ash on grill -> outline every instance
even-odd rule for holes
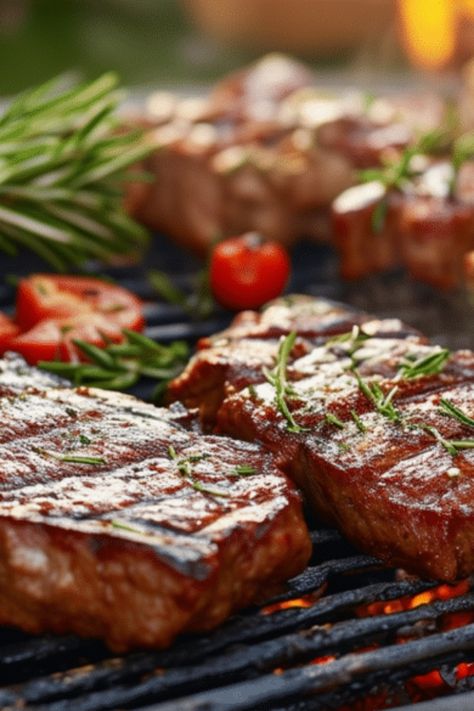
[[[136,653],[114,658],[101,644],[73,637],[30,637],[8,630],[0,630],[0,708],[58,711],[99,711],[107,709],[131,709],[231,711],[336,709],[340,711],[374,711],[442,696],[442,711],[474,707],[474,597],[470,579],[452,586],[406,578],[395,571],[382,568],[376,560],[356,553],[336,532],[329,530],[313,531],[314,559],[304,573],[291,581],[281,595],[235,617],[211,634],[183,638],[167,651]],[[381,317],[401,317],[450,347],[472,347],[472,307],[458,295],[434,297],[429,287],[402,282],[396,277],[372,278],[349,288],[336,280],[334,258],[320,247],[301,245],[295,255],[295,278],[290,289],[342,300],[375,312]],[[178,308],[155,303],[148,308],[148,335],[162,341],[185,337],[190,341],[222,329],[229,320],[226,313],[218,312],[208,321],[192,324]],[[157,240],[156,255],[148,261],[176,276],[176,281],[185,288],[194,265],[168,245]],[[120,269],[113,272],[115,278],[147,299],[151,297],[142,271]],[[7,305],[13,291],[0,289],[0,309]],[[2,262],[2,270],[13,271],[9,264]],[[138,395],[146,395],[146,385]]]

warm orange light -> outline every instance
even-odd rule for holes
[[[460,8],[457,0],[399,0],[399,10],[403,37],[407,51],[413,63],[424,68],[431,69],[441,68],[449,62],[454,53],[456,44],[457,12]]]

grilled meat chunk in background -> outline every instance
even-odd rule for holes
[[[440,402],[443,397],[472,418],[474,414],[474,353],[465,350],[450,355],[399,322],[366,321],[364,315],[354,316],[355,330],[344,335],[313,344],[305,356],[293,357],[286,373],[291,386],[286,401],[297,432],[277,405],[275,385],[252,371],[252,388],[244,387],[233,375],[235,346],[231,336],[244,337],[248,363],[257,355],[245,330],[261,335],[272,321],[266,312],[241,317],[227,332],[230,364],[223,377],[230,377],[220,390],[228,395],[219,406],[212,402],[218,431],[236,437],[263,442],[275,455],[277,463],[301,487],[321,519],[335,523],[355,545],[389,562],[424,576],[450,580],[474,571],[474,450],[467,447],[457,450],[448,443],[472,440],[472,427],[440,411]],[[310,326],[308,318],[300,318],[302,304],[307,315],[310,311],[310,300],[278,301],[267,311],[281,314],[279,335],[302,326],[304,338],[317,333],[316,319]],[[203,371],[203,363],[213,358],[218,338],[196,356],[180,379],[181,396],[186,400],[186,382],[191,392]],[[409,374],[409,369],[430,358],[439,359],[440,367]],[[206,413],[208,393],[201,379],[202,404],[194,389],[193,403]],[[380,389],[379,404],[364,391],[374,380]],[[324,313],[324,300],[315,299],[314,312]],[[225,345],[221,345],[219,356],[225,363]],[[326,317],[331,311],[331,304],[326,302]],[[278,341],[275,334],[275,356]],[[384,409],[383,404],[393,389]]]
[[[442,125],[445,108],[443,101],[433,95],[381,98],[369,103],[361,93],[341,92],[332,95],[326,88],[318,88],[311,73],[292,59],[271,54],[250,67],[223,79],[206,98],[180,98],[165,93],[150,96],[147,115],[138,119],[156,128],[155,137],[161,146],[146,163],[146,167],[157,179],[147,190],[135,188],[127,203],[131,212],[148,225],[170,235],[183,245],[204,254],[218,236],[257,230],[269,238],[289,244],[302,237],[326,241],[329,236],[329,204],[340,192],[357,182],[357,169],[378,165],[386,149],[404,149],[420,133]]]
[[[339,253],[341,275],[347,279],[355,279],[403,265],[413,277],[441,288],[449,289],[469,280],[465,270],[466,255],[474,248],[474,161],[463,164],[457,180],[455,194],[450,196],[450,185],[454,178],[452,167],[447,162],[439,161],[430,165],[400,191],[393,189],[387,192],[382,183],[376,181],[349,188],[334,201],[332,207],[332,220],[334,243]]]
[[[271,591],[274,585],[299,572],[307,562],[311,547],[298,493],[260,446],[218,437],[197,435],[179,425],[180,414],[147,405],[130,396],[83,388],[72,389],[14,359],[0,361],[0,405],[2,416],[0,439],[0,624],[14,625],[29,632],[70,632],[104,639],[114,650],[166,646],[182,631],[212,629],[236,609]],[[25,387],[17,388],[21,378]]]

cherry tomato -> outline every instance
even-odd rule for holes
[[[124,288],[90,277],[64,276],[37,274],[20,281],[17,292],[16,311],[16,321],[22,330],[26,331],[45,319],[60,320],[81,315],[94,314],[103,315],[106,319],[120,327],[139,331],[143,329],[144,321],[141,301],[133,294]]]
[[[216,300],[222,305],[233,310],[257,308],[272,299],[280,295],[284,289],[290,273],[290,260],[287,252],[280,244],[263,240],[257,233],[248,233],[242,236],[225,239],[216,246],[211,256],[210,267],[210,285]]]
[[[7,316],[0,312],[0,355],[2,355],[11,348],[11,343],[15,336],[19,333],[19,329]]]

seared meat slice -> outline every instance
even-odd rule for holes
[[[301,361],[302,374],[307,374],[307,367],[312,368],[312,360],[320,358],[321,351],[316,349],[313,356],[314,347],[337,335],[349,332],[355,326],[362,325],[365,334],[377,334],[381,339],[393,337],[418,342],[422,340],[416,332],[396,319],[377,320],[364,313],[325,299],[298,295],[274,300],[260,313],[249,311],[239,314],[228,329],[210,338],[202,339],[199,350],[182,373],[168,387],[168,402],[180,400],[188,407],[199,408],[201,421],[205,427],[212,427],[217,411],[222,401],[226,396],[264,379],[263,370],[274,365],[281,337],[295,330],[299,335],[291,354],[291,361],[308,354],[308,361]],[[342,344],[334,351],[340,354],[344,349]]]
[[[131,397],[88,389],[50,388],[49,379],[25,368],[24,377],[39,387],[0,397],[2,420],[0,452],[0,622],[32,632],[69,632],[101,638],[118,651],[136,647],[164,647],[184,630],[204,630],[214,627],[231,613],[301,570],[310,555],[310,543],[297,491],[259,446],[223,438],[199,436],[181,427],[172,412],[144,404]]]
[[[181,99],[168,93],[152,95],[147,103],[148,114],[139,120],[155,127],[154,138],[159,147],[145,163],[147,170],[157,178],[146,190],[135,190],[126,200],[136,216],[152,227],[172,236],[183,245],[204,254],[212,245],[216,234],[229,235],[258,230],[268,238],[291,244],[304,236],[320,241],[330,239],[329,205],[341,192],[357,182],[357,170],[380,165],[386,153],[400,150],[411,144],[417,136],[440,125],[445,112],[443,101],[436,97],[424,95],[380,98],[367,107],[365,97],[354,92],[330,93],[315,86],[313,77],[304,67],[284,57],[269,56],[221,81],[208,97]]]
[[[332,219],[333,237],[341,259],[340,267],[342,276],[349,279],[358,278],[402,264],[415,278],[442,288],[450,288],[462,282],[465,256],[474,246],[474,216],[473,203],[474,163],[470,161],[464,164],[456,181],[456,195],[451,195],[451,185],[454,178],[451,164],[444,160],[426,165],[424,169],[402,192],[396,189],[387,190],[381,182],[371,182],[350,188],[337,197],[332,206]]]
[[[251,392],[245,390],[224,400],[218,415],[219,430],[235,436],[261,441],[276,455],[278,463],[303,490],[319,516],[336,524],[355,545],[390,563],[429,577],[451,580],[474,571],[474,451],[468,443],[473,441],[473,428],[440,410],[441,397],[458,407],[470,418],[474,418],[474,353],[462,352],[451,357],[441,374],[409,379],[397,376],[390,380],[377,378],[375,374],[390,375],[401,352],[398,344],[390,354],[385,350],[378,359],[373,354],[362,361],[363,349],[374,349],[376,338],[365,342],[357,355],[357,368],[362,381],[359,385],[354,373],[344,369],[344,359],[328,360],[314,367],[312,376],[291,382],[292,390],[287,400],[297,431],[277,407],[274,387],[269,383],[259,385]],[[381,399],[367,397],[363,389],[375,379],[379,384]],[[411,343],[403,356],[405,361],[412,347],[418,355],[427,347]],[[296,360],[292,368],[297,372],[300,364]]]

